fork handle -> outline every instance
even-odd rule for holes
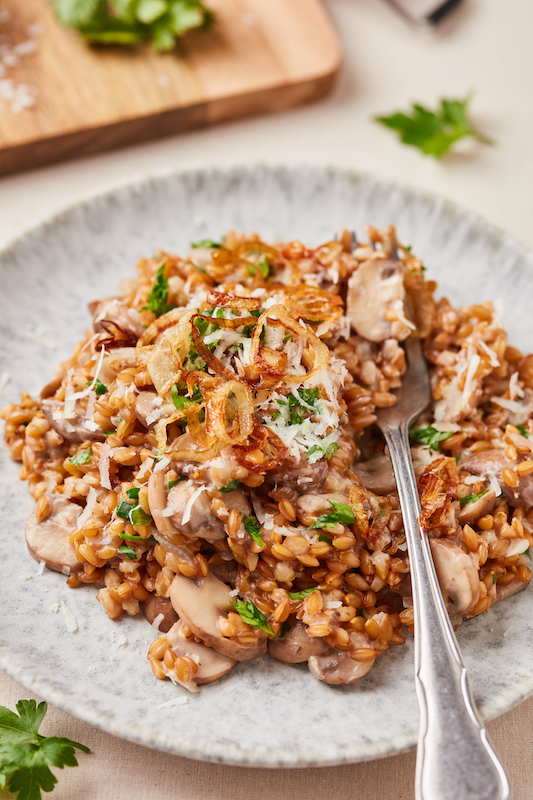
[[[397,483],[409,554],[415,625],[415,682],[420,714],[415,786],[415,800],[506,800],[509,796],[509,785],[503,768],[491,746],[486,731],[479,718],[471,694],[467,674],[443,600],[435,570],[428,541],[419,524],[421,509],[410,451],[407,422],[395,427],[380,424],[387,443]]]

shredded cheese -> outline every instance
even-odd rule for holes
[[[76,632],[78,629],[77,621],[71,610],[67,607],[63,600],[61,600],[60,605],[63,612],[68,630],[72,633]]]

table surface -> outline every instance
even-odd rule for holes
[[[244,120],[0,180],[0,245],[33,222],[106,184],[163,167],[178,167],[200,162],[260,161],[329,163],[371,172],[441,194],[493,221],[532,247],[533,157],[530,144],[533,125],[533,97],[528,80],[533,74],[533,49],[530,42],[533,25],[533,4],[526,0],[503,4],[497,0],[465,0],[453,23],[439,35],[411,30],[379,0],[324,0],[343,41],[345,60],[334,91],[324,101],[274,115]],[[80,768],[58,771],[59,782],[53,796],[57,800],[77,797],[86,800],[162,800],[171,797],[181,800],[307,800],[326,794],[330,800],[410,800],[413,796],[414,752],[383,760],[337,768],[274,771],[215,766],[151,751],[108,735],[51,707],[42,732],[67,736],[90,746],[93,754],[80,756]],[[405,108],[416,99],[431,106],[440,96],[461,97],[473,91],[472,114],[475,123],[497,143],[492,147],[474,144],[439,162],[421,156],[417,150],[399,145],[392,133],[371,122],[373,116]],[[487,726],[513,784],[515,800],[531,799],[533,698]],[[33,696],[0,672],[0,704],[13,708],[19,698]]]

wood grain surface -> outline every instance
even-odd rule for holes
[[[11,45],[26,39],[28,26],[42,23],[44,27],[35,52],[22,57],[17,65],[8,69],[4,77],[36,88],[36,105],[15,114],[8,103],[0,101],[0,175],[52,162],[161,136],[239,116],[282,109],[320,97],[329,90],[340,63],[339,42],[320,0],[210,0],[208,4],[217,14],[217,22],[209,32],[191,32],[172,54],[155,54],[145,45],[134,50],[90,47],[74,32],[58,24],[47,0],[2,0],[1,7],[11,13],[8,22],[0,22],[1,39]]]

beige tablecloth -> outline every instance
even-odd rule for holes
[[[411,30],[379,0],[325,0],[343,41],[345,60],[335,91],[323,102],[271,116],[234,122],[208,130],[196,131],[157,142],[0,180],[0,245],[34,218],[47,214],[108,182],[161,167],[184,166],[194,161],[260,160],[332,163],[372,172],[444,195],[492,220],[533,247],[533,158],[531,145],[533,125],[533,46],[533,3],[529,0],[465,0],[455,25],[439,36],[425,35]],[[57,770],[59,781],[53,800],[260,800],[409,800],[413,797],[414,753],[363,764],[336,768],[274,771],[217,766],[173,757],[116,739],[51,707],[42,731],[72,738],[92,747],[91,755],[81,755],[79,769]],[[496,140],[494,148],[478,145],[439,164],[397,143],[392,133],[373,124],[372,117],[405,108],[415,99],[433,106],[439,96],[464,97],[469,90],[476,90],[471,109],[475,123]],[[513,783],[515,800],[533,799],[533,699],[489,724],[489,732]],[[17,700],[32,695],[0,673],[0,703],[13,708]]]
[[[79,768],[55,770],[59,779],[52,800],[177,800],[315,800],[320,797],[329,800],[413,800],[415,752],[361,764],[327,768],[274,770],[231,767],[194,761],[150,750],[114,737],[76,719],[51,705],[41,730],[46,735],[62,735],[80,742],[91,748],[91,755],[79,754]],[[529,800],[533,797],[532,768],[533,698],[488,724],[490,735],[513,785],[513,800]],[[0,703],[13,709],[20,698],[37,697],[0,672]]]

